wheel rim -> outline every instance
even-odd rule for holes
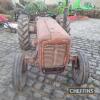
[[[73,71],[73,76],[74,80],[77,80],[78,76],[79,78],[80,72],[80,67],[79,58],[77,57],[74,58],[76,59],[72,62],[73,64],[72,63]]]
[[[78,57],[77,55],[73,61],[72,68],[73,66],[73,80],[75,81],[76,85],[81,85],[83,80],[84,69],[84,65],[82,64],[81,59],[82,59],[80,55],[78,55]]]
[[[78,55],[78,56],[73,57],[74,59],[72,60],[72,64],[73,78],[74,82],[75,80],[76,85],[81,85],[87,83],[89,75],[89,69],[88,60],[84,53],[83,52],[79,52]]]
[[[20,83],[21,87],[24,87],[26,83],[27,77],[27,66],[28,66],[26,62],[25,63],[25,59],[24,61],[23,59],[22,68],[21,74],[22,74],[20,78]]]

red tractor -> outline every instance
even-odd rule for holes
[[[72,64],[72,69],[73,79],[75,83],[75,84],[80,85],[87,83],[89,75],[89,67],[88,60],[84,53],[82,52],[78,52],[76,56],[72,56],[70,50],[71,52],[71,39],[67,32],[53,19],[50,17],[38,17],[37,19],[36,17],[35,27],[32,28],[35,29],[36,34],[36,38],[37,39],[33,40],[32,45],[36,47],[36,49],[34,53],[34,56],[31,57],[25,54],[17,54],[17,57],[16,55],[14,64],[13,73],[13,83],[14,87],[18,90],[22,90],[26,84],[27,78],[28,65],[33,65],[37,67],[45,74],[56,74],[61,73],[64,71],[70,61]],[[26,15],[22,15],[18,18],[20,18],[18,21],[19,25],[18,26],[18,35],[19,39],[20,47],[25,50],[29,48],[30,47],[30,43],[29,24],[29,20],[27,16]]]

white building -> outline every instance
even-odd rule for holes
[[[63,1],[61,0],[24,0],[28,2],[43,1],[47,4],[52,5],[56,4],[60,1]],[[100,8],[100,0],[81,0],[81,4],[84,4],[86,2],[90,2],[96,6],[98,8]],[[15,5],[16,2],[19,3],[19,0],[12,0],[12,1]],[[74,2],[76,0],[71,0],[69,1]]]
[[[96,1],[95,4],[97,8],[100,8],[100,0],[94,0]]]

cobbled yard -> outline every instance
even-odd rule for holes
[[[45,75],[41,72],[40,72],[38,68],[34,67],[32,67],[28,73],[28,78],[27,82],[26,87],[23,92],[16,93],[13,88],[12,83],[12,71],[14,59],[16,53],[24,52],[20,49],[18,42],[18,38],[17,34],[13,33],[3,32],[5,31],[0,31],[0,100],[100,100],[100,20],[98,19],[87,19],[89,20],[79,21],[78,21],[71,23],[71,27],[72,47],[72,54],[76,53],[78,51],[84,51],[88,58],[89,62],[90,75],[89,77],[88,84],[85,84],[80,87],[87,88],[87,87],[94,88],[95,88],[95,95],[69,95],[67,89],[68,91],[68,88],[73,86],[73,83],[71,69],[71,64],[69,64],[67,70],[63,71],[65,72],[58,75],[54,75],[48,74],[50,75]]]

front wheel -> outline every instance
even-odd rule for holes
[[[17,54],[15,58],[13,69],[12,74],[13,87],[18,91],[21,91],[24,87],[26,83],[27,79],[27,64],[25,62],[25,56],[22,54]]]
[[[84,53],[82,52],[78,52],[77,56],[73,57],[74,58],[72,62],[72,69],[73,79],[76,85],[81,85],[87,83],[89,76],[89,65],[88,60]]]

